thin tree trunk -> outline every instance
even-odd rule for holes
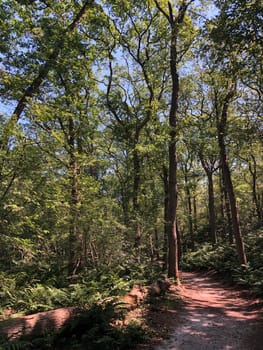
[[[219,141],[221,145],[222,149],[221,150],[222,163],[223,167],[222,169],[223,171],[223,175],[225,179],[226,189],[228,194],[232,220],[233,232],[237,249],[237,252],[240,264],[247,264],[245,249],[242,237],[241,229],[239,219],[238,210],[237,208],[235,195],[232,182],[231,175],[228,164],[225,157],[225,148],[223,144]]]
[[[223,240],[225,240],[227,236],[226,226],[225,209],[225,193],[223,183],[221,170],[219,173],[219,179],[220,197],[220,210],[221,214],[222,230],[222,236]]]
[[[222,165],[221,167],[221,172],[220,172],[222,180],[222,186],[223,204],[223,208],[226,215],[227,221],[227,225],[229,242],[231,244],[235,243],[234,242],[233,231],[231,213],[229,199],[228,193],[226,189],[224,177],[223,178]]]
[[[196,193],[195,191],[193,198],[193,210],[194,214],[193,219],[193,224],[194,230],[196,233],[197,229],[197,204],[196,197]]]
[[[155,227],[154,232],[154,256],[158,261],[160,260],[160,256],[159,251],[160,253],[159,237],[158,231],[157,227]]]
[[[183,254],[182,238],[181,233],[179,229],[178,220],[176,223],[176,227],[178,242],[178,265],[180,261]]]
[[[207,175],[208,179],[208,187],[209,207],[209,217],[210,229],[210,233],[212,244],[213,245],[215,245],[217,242],[216,229],[216,219],[215,210],[214,195],[213,176],[211,172],[209,173],[208,171]]]
[[[228,229],[229,243],[232,244],[234,243],[233,227],[232,223],[231,212],[229,198],[228,193],[224,185],[224,191],[225,207],[227,218],[228,225]]]
[[[191,249],[194,250],[195,244],[194,240],[193,225],[193,220],[192,207],[191,196],[188,179],[188,173],[187,164],[185,164],[184,170],[185,184],[187,201],[188,216],[187,214],[188,219],[189,231],[191,243]]]
[[[176,142],[177,120],[178,105],[179,83],[179,78],[177,66],[177,43],[179,27],[184,21],[184,17],[188,7],[194,0],[187,1],[182,1],[178,10],[177,15],[175,15],[172,4],[168,1],[168,14],[158,1],[154,0],[157,8],[166,18],[170,26],[171,31],[170,48],[170,70],[172,82],[171,102],[169,116],[169,125],[170,129],[169,136],[169,166],[168,175],[169,179],[168,186],[169,192],[168,217],[169,217],[167,225],[168,237],[168,277],[172,277],[179,282],[178,254],[177,218],[177,153]]]
[[[163,249],[163,270],[166,271],[168,266],[168,230],[169,210],[169,189],[168,174],[168,170],[166,166],[163,166],[163,174],[164,194],[164,230]]]
[[[74,125],[73,120],[71,117],[69,120],[69,147],[70,165],[69,167],[71,184],[70,182],[71,189],[70,206],[69,238],[69,250],[68,275],[74,275],[82,265],[83,242],[83,238],[79,231],[78,225],[79,223],[79,213],[80,199],[78,189],[78,167],[77,160],[75,154],[75,146]]]
[[[179,79],[177,69],[177,23],[172,26],[172,33],[170,53],[170,67],[172,78],[172,95],[169,119],[170,132],[169,151],[169,206],[168,235],[168,245],[169,249],[168,254],[168,277],[172,277],[177,280],[179,278],[178,255],[178,240],[176,227],[177,215],[176,216],[177,208],[177,158],[176,135],[178,103],[179,83]]]
[[[253,201],[255,206],[257,217],[258,223],[260,226],[263,221],[263,211],[261,207],[259,197],[257,193],[257,165],[256,160],[253,154],[251,154],[252,164],[249,161],[249,170],[251,174],[252,178],[252,191]]]
[[[208,204],[209,216],[210,236],[211,242],[213,246],[217,243],[216,228],[216,221],[215,206],[214,189],[213,176],[213,172],[216,170],[215,165],[215,161],[211,160],[205,159],[201,151],[199,155],[201,162],[203,168],[207,176],[208,182],[208,198],[209,206]]]
[[[142,236],[141,225],[139,219],[139,204],[138,200],[140,183],[140,179],[141,175],[140,176],[141,167],[141,163],[140,158],[138,152],[135,147],[133,154],[133,169],[134,173],[133,186],[133,207],[135,226],[135,238],[134,247],[137,248],[140,246],[141,242],[141,234]],[[137,145],[138,141],[136,141]]]
[[[231,214],[233,229],[239,262],[241,264],[247,264],[247,260],[243,241],[238,212],[234,190],[230,171],[227,159],[225,143],[224,137],[225,133],[227,118],[229,104],[235,93],[235,87],[232,83],[228,92],[224,99],[222,109],[221,116],[217,118],[218,141],[220,152],[220,157],[222,169],[222,172],[225,184],[226,190],[227,191],[230,205]]]

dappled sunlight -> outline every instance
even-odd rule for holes
[[[227,288],[219,282],[215,281],[207,275],[203,275],[191,273],[184,273],[183,276],[184,285],[181,289],[181,295],[184,302],[184,306],[179,315],[179,321],[170,338],[154,349],[157,350],[199,350],[203,349],[214,350],[260,350],[261,348],[257,341],[259,335],[262,328],[262,324],[259,319],[262,315],[262,309],[251,308],[252,301],[242,297],[240,292],[232,288]]]

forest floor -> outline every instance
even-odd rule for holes
[[[145,326],[149,334],[148,342],[137,346],[135,350],[263,350],[263,300],[253,298],[248,291],[235,288],[224,283],[211,272],[202,273],[190,272],[183,272],[181,276],[182,286],[171,285],[169,290],[164,297],[155,296],[128,312],[126,319],[126,324],[133,320]],[[51,326],[52,330],[59,329],[67,320],[71,318],[76,308],[63,308],[7,320],[0,322],[0,334],[11,335],[10,339],[16,339],[22,334],[29,334],[39,333]]]
[[[252,298],[249,292],[239,290],[223,283],[211,273],[196,273],[184,272],[181,277],[182,283],[181,287],[172,286],[167,297],[171,299],[180,296],[182,301],[177,308],[169,308],[169,302],[166,303],[168,307],[153,308],[146,316],[149,325],[160,337],[153,337],[147,345],[138,346],[138,349],[161,350],[255,350],[263,350],[263,300]]]

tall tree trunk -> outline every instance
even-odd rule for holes
[[[188,219],[189,231],[191,243],[191,249],[194,250],[195,244],[194,239],[193,226],[193,222],[192,207],[191,196],[188,179],[188,174],[187,163],[184,168],[185,185],[186,191],[187,203],[188,215]]]
[[[214,193],[213,178],[212,173],[209,173],[208,176],[208,186],[209,204],[209,214],[210,230],[211,240],[213,245],[215,245],[217,242],[216,229],[216,221],[215,210],[214,197]]]
[[[261,225],[263,221],[263,210],[261,206],[260,200],[260,196],[258,196],[257,189],[257,165],[256,160],[253,154],[251,154],[252,164],[250,161],[249,164],[249,170],[252,177],[252,192],[253,200],[255,207],[257,216],[258,224]]]
[[[160,249],[159,238],[158,229],[156,226],[154,229],[154,255],[155,259],[160,260]]]
[[[232,244],[234,243],[233,227],[231,213],[229,197],[228,193],[224,184],[224,190],[225,208],[227,218],[228,226],[228,231],[229,243]]]
[[[231,213],[229,199],[228,193],[226,189],[224,177],[223,178],[222,165],[221,167],[220,175],[221,181],[222,202],[223,210],[223,219],[224,217],[224,212],[226,215],[226,220],[228,235],[229,243],[232,244],[234,243],[233,231]],[[225,230],[225,225],[224,228]]]
[[[163,175],[164,195],[164,231],[163,250],[163,270],[166,271],[168,266],[168,230],[169,210],[169,189],[168,174],[168,170],[166,166],[163,166]]]
[[[217,116],[218,143],[220,151],[220,157],[222,169],[222,172],[225,184],[226,190],[228,194],[230,206],[231,214],[233,229],[239,262],[241,264],[247,264],[247,260],[243,241],[238,212],[234,190],[230,171],[227,159],[226,148],[224,139],[228,112],[229,104],[235,94],[235,85],[231,84],[227,93],[223,101],[221,116]]]
[[[141,230],[141,224],[139,218],[139,203],[138,199],[139,195],[140,180],[141,174],[140,176],[141,167],[141,163],[140,158],[138,152],[135,147],[133,154],[133,169],[134,173],[133,186],[133,209],[135,225],[135,238],[134,247],[137,248],[140,246],[142,233]],[[137,146],[138,141],[137,139],[136,144]]]
[[[197,230],[197,202],[196,197],[197,197],[196,193],[196,189],[195,188],[193,199],[193,226],[195,233]]]
[[[210,234],[211,242],[213,246],[217,243],[216,228],[216,221],[215,206],[214,189],[213,176],[213,172],[216,170],[215,165],[215,160],[211,160],[205,159],[202,153],[200,151],[199,155],[201,162],[203,168],[207,176],[208,182],[208,191],[209,213],[209,218]]]
[[[225,179],[226,190],[227,190],[229,201],[231,213],[233,232],[237,249],[237,252],[240,264],[247,264],[247,262],[244,244],[243,242],[241,229],[239,219],[238,210],[237,208],[235,195],[232,182],[230,170],[225,155],[226,157],[225,150],[225,145],[220,141],[219,141],[221,153],[222,161],[222,167],[223,175]]]
[[[159,11],[164,15],[168,22],[171,30],[170,49],[170,70],[172,81],[172,85],[171,102],[169,116],[169,125],[170,129],[169,136],[169,168],[168,173],[169,181],[168,186],[169,192],[168,217],[169,217],[167,225],[168,237],[168,277],[172,277],[179,282],[178,251],[177,219],[177,151],[176,142],[177,120],[178,105],[179,83],[179,78],[177,66],[177,43],[180,23],[181,25],[184,21],[184,17],[188,7],[194,0],[184,1],[183,0],[175,16],[172,4],[168,0],[168,14],[158,1],[154,0]]]
[[[169,214],[168,225],[168,277],[172,277],[177,280],[179,278],[178,255],[178,248],[177,225],[176,226],[177,216],[176,214],[177,210],[177,158],[176,135],[178,103],[179,83],[179,78],[177,70],[177,38],[178,32],[177,27],[177,23],[173,23],[172,28],[172,32],[170,54],[170,67],[172,79],[172,95],[169,119],[170,132],[169,149],[169,205],[168,216]]]
[[[71,188],[70,193],[70,203],[69,201],[70,209],[69,234],[69,251],[68,272],[69,276],[74,274],[78,271],[82,264],[83,242],[83,238],[79,231],[79,226],[78,228],[79,220],[79,212],[80,200],[78,188],[78,165],[75,153],[75,144],[74,125],[73,118],[69,118],[69,152],[70,162],[69,166],[70,176],[70,184]]]
[[[181,233],[179,229],[178,221],[177,219],[176,224],[177,237],[178,243],[178,263],[179,263],[181,258],[183,254],[183,250],[182,239]]]
[[[222,239],[225,240],[227,236],[226,224],[225,211],[225,193],[223,183],[222,174],[220,170],[219,175],[219,180],[220,198],[220,210],[222,226]]]

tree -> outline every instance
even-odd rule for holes
[[[168,243],[168,276],[177,280],[179,279],[178,260],[178,245],[177,222],[177,217],[176,213],[177,207],[177,151],[176,146],[177,124],[178,119],[177,115],[178,111],[179,82],[178,65],[178,38],[188,7],[194,1],[182,1],[177,12],[175,14],[171,1],[167,2],[168,10],[160,1],[154,0],[155,4],[158,9],[167,20],[170,28],[170,70],[172,82],[171,102],[169,116],[169,125],[170,129],[169,136],[169,165],[168,176],[169,180],[168,219],[167,225]]]
[[[61,28],[61,32],[58,32],[58,28],[53,28],[53,33],[54,36],[54,32],[58,35],[53,37],[51,41],[53,46],[48,48],[47,52],[45,52],[45,61],[39,65],[38,72],[36,72],[34,78],[30,77],[30,80],[24,90],[17,102],[16,106],[8,123],[12,125],[19,120],[27,104],[30,100],[35,95],[39,92],[40,87],[47,77],[51,69],[55,67],[56,61],[64,47],[67,40],[76,28],[84,15],[86,11],[94,2],[93,0],[87,0],[76,13],[71,23],[66,26],[66,28]],[[3,139],[1,141],[1,149],[5,149],[7,147],[8,139],[8,135]],[[30,10],[35,12],[34,3],[30,5]],[[39,5],[39,11],[42,6],[41,2]],[[23,36],[26,33],[22,33],[22,39],[23,41]],[[22,8],[23,7],[28,5],[22,4]],[[37,30],[37,27],[33,28]],[[23,13],[23,10],[20,12]],[[18,35],[21,35],[19,32]],[[50,40],[50,36],[48,39]]]
[[[247,264],[247,260],[243,241],[242,236],[240,223],[235,194],[232,181],[231,174],[228,163],[227,158],[226,147],[225,142],[227,122],[230,104],[235,96],[236,92],[236,82],[231,80],[226,82],[226,86],[224,90],[223,95],[220,97],[217,90],[214,90],[217,131],[218,142],[220,153],[220,159],[225,186],[229,197],[233,229],[233,233],[234,235],[237,248],[237,252],[240,264]]]
[[[125,9],[113,6],[108,7],[112,22],[111,37],[112,44],[108,46],[109,54],[108,69],[109,73],[106,96],[106,106],[113,118],[111,122],[114,126],[113,135],[120,145],[126,149],[128,156],[127,173],[132,179],[132,190],[127,189],[124,204],[126,222],[133,226],[135,231],[134,248],[140,248],[142,235],[142,216],[143,208],[141,202],[143,183],[143,163],[147,157],[152,152],[150,144],[154,139],[152,135],[156,126],[162,103],[167,77],[167,66],[162,64],[159,71],[154,71],[154,65],[159,63],[160,53],[164,58],[166,50],[164,44],[165,38],[159,32],[159,19],[155,10],[148,4],[136,2],[125,4]],[[131,196],[132,208],[130,218],[128,218],[128,205],[127,192]],[[114,59],[114,54],[122,57],[123,64],[117,63]]]
[[[231,63],[232,58],[235,58],[235,65],[231,67],[241,76],[242,82],[258,93],[262,98],[262,75],[263,63],[262,58],[263,54],[261,42],[262,42],[262,32],[261,28],[262,20],[262,2],[259,0],[249,2],[241,0],[235,0],[233,1],[225,0],[215,2],[219,9],[219,13],[214,20],[210,21],[211,29],[210,36],[216,45],[214,54],[216,61],[220,64],[223,60],[225,64]]]

